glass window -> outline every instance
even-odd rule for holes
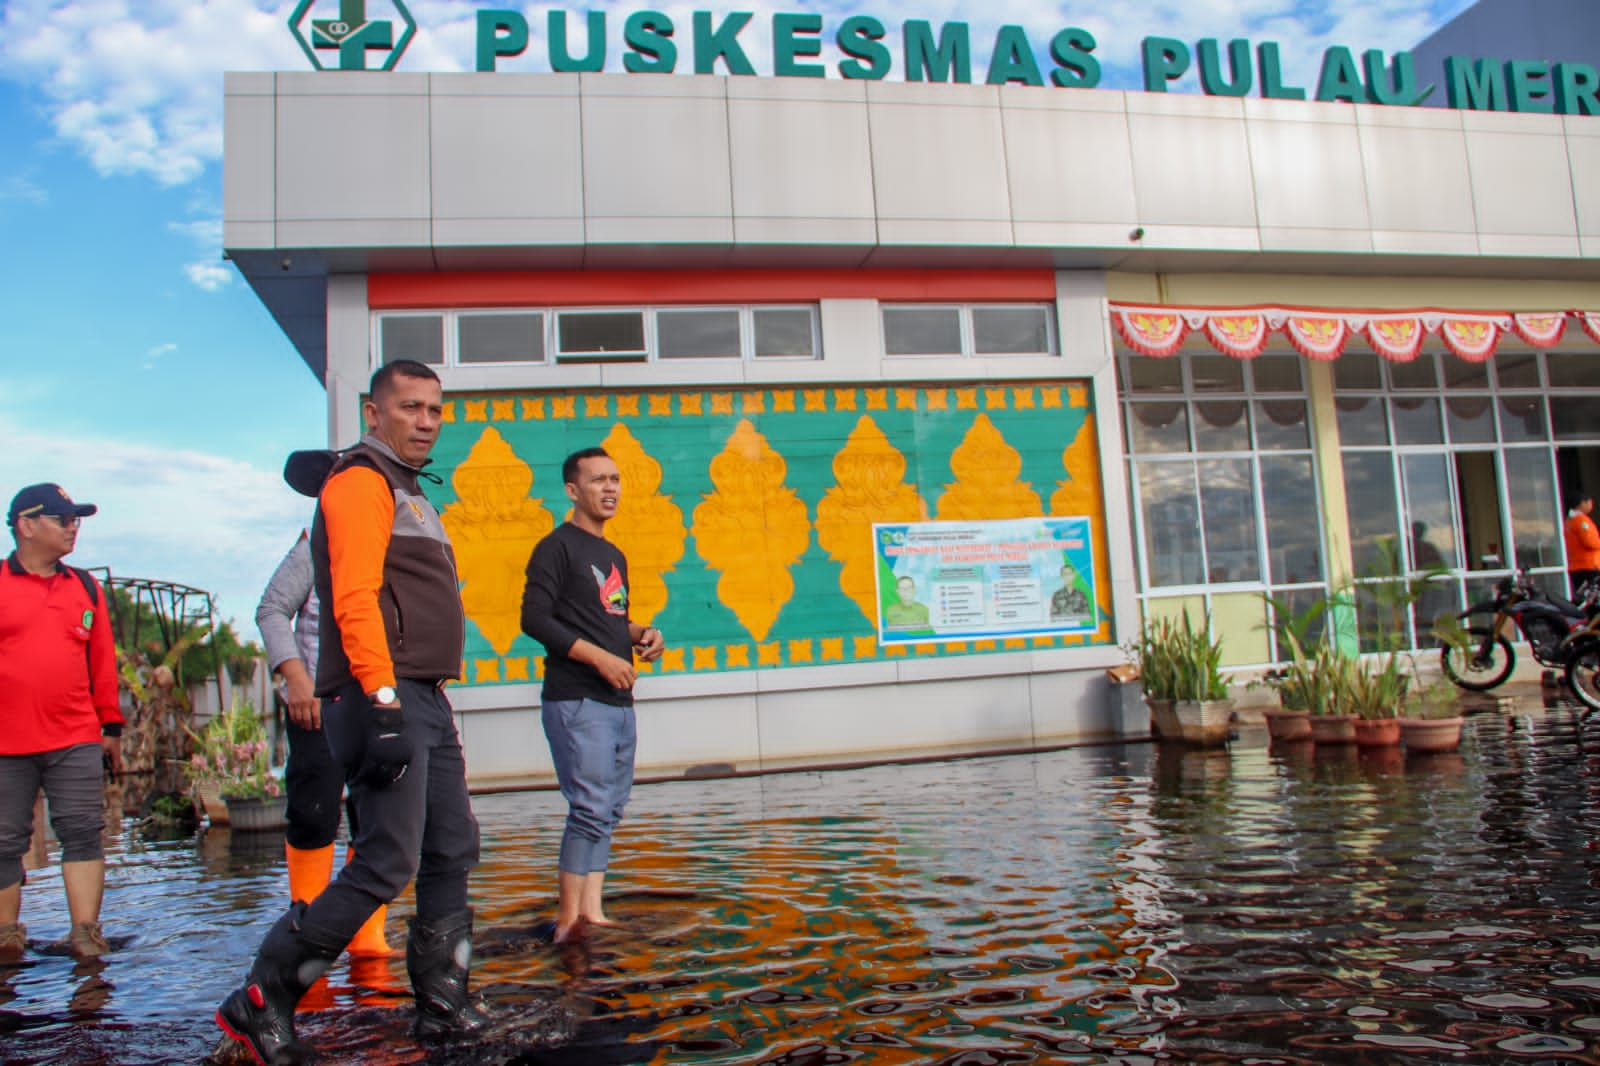
[[[660,310],[656,314],[658,356],[663,359],[688,358],[739,358],[741,353],[739,313],[735,310]]]
[[[557,315],[558,356],[564,359],[571,357],[596,359],[645,358],[646,353],[643,311],[616,311],[612,312],[564,312]]]
[[[817,353],[815,329],[815,316],[810,308],[784,308],[780,309],[757,309],[752,313],[754,332],[754,356],[759,357],[815,357]]]
[[[1496,355],[1493,361],[1497,380],[1501,389],[1524,389],[1541,387],[1537,355],[1533,353],[1502,353]]]
[[[1508,442],[1541,442],[1548,439],[1544,416],[1545,412],[1543,399],[1537,396],[1506,395],[1500,398],[1501,415],[1500,419],[1501,439]]]
[[[1600,398],[1589,396],[1552,396],[1549,400],[1550,417],[1554,437],[1559,440],[1577,440],[1600,439]]]
[[[1402,397],[1391,400],[1394,428],[1394,443],[1398,445],[1433,444],[1443,442],[1439,400],[1435,397]]]
[[[1043,306],[1026,307],[974,307],[971,312],[973,325],[974,351],[978,354],[1028,354],[1051,353],[1052,349],[1049,310]]]
[[[1244,388],[1244,363],[1240,360],[1224,355],[1210,355],[1202,354],[1189,357],[1190,370],[1194,390],[1198,392],[1242,392]]]
[[[885,307],[882,313],[885,336],[885,351],[890,355],[961,354],[963,350],[959,309],[952,307]]]
[[[1255,389],[1259,392],[1300,392],[1304,390],[1304,385],[1300,357],[1291,355],[1263,354],[1250,362],[1250,367]]]
[[[1506,538],[1503,522],[1500,487],[1494,453],[1486,450],[1478,451],[1462,450],[1454,453],[1455,483],[1458,487],[1457,500],[1462,546],[1462,555],[1467,569],[1498,569],[1503,568]]]
[[[1311,456],[1268,456],[1261,459],[1262,496],[1267,537],[1270,579],[1277,583],[1299,584],[1321,581],[1323,577],[1321,523],[1307,519],[1317,514],[1319,505]]]
[[[1591,352],[1550,352],[1546,356],[1550,388],[1575,388],[1600,389],[1600,359]]]
[[[1137,402],[1130,404],[1128,422],[1131,452],[1144,454],[1161,453],[1184,453],[1190,451],[1188,425],[1187,406],[1181,402]]]
[[[442,365],[444,361],[444,316],[440,314],[422,315],[385,315],[380,320],[380,343],[381,361],[385,364],[402,359],[408,359],[430,365]]]
[[[1408,542],[1411,569],[1418,570],[1437,564],[1453,569],[1461,564],[1455,536],[1447,458],[1443,453],[1400,456],[1407,514],[1410,521]]]
[[[1146,568],[1150,587],[1194,585],[1203,583],[1205,574],[1200,534],[1201,525],[1193,462],[1142,462],[1137,464],[1138,487],[1146,555]]]
[[[1337,420],[1341,443],[1346,446],[1387,445],[1389,440],[1385,403],[1384,399],[1358,396],[1352,397],[1342,396],[1336,398]]]
[[[1379,355],[1371,352],[1347,351],[1334,364],[1336,389],[1378,390],[1383,388],[1382,366]]]
[[[1278,400],[1257,401],[1255,425],[1257,444],[1261,450],[1308,449],[1310,443],[1306,401],[1299,399],[1282,399]]]
[[[1389,364],[1390,377],[1394,388],[1403,390],[1420,389],[1437,389],[1438,381],[1435,361],[1432,355],[1424,353],[1411,362],[1394,362]]]
[[[1446,389],[1487,389],[1489,385],[1488,363],[1472,363],[1456,357],[1442,359]]]
[[[458,319],[458,361],[463,364],[510,362],[543,362],[545,358],[544,345],[544,315],[538,313],[473,314],[462,313]]]
[[[1385,540],[1393,542],[1399,531],[1392,457],[1386,452],[1347,452],[1342,456],[1346,495],[1347,517],[1349,524],[1355,573],[1370,572],[1382,559],[1382,545]]]
[[[1450,439],[1456,443],[1492,443],[1495,439],[1495,430],[1492,399],[1489,395],[1451,395],[1446,397],[1445,403]]]
[[[1182,394],[1184,390],[1182,378],[1182,359],[1177,357],[1160,358],[1136,355],[1129,357],[1124,357],[1121,364],[1124,369],[1126,391],[1136,394]]]
[[[1250,459],[1213,459],[1198,462],[1208,582],[1217,583],[1261,580],[1256,535],[1257,528]]]
[[[1241,399],[1220,401],[1197,401],[1193,406],[1195,418],[1194,431],[1196,451],[1207,452],[1250,451],[1250,430],[1247,403]]]
[[[1504,450],[1504,462],[1513,529],[1514,565],[1517,569],[1562,566],[1562,525],[1557,506],[1554,474],[1549,451],[1543,448],[1530,448]]]

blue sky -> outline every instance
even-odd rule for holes
[[[73,563],[109,566],[120,575],[170,580],[212,591],[221,614],[254,635],[253,609],[261,587],[309,515],[309,503],[283,486],[278,472],[286,452],[325,440],[326,412],[320,385],[221,253],[222,71],[301,70],[309,65],[286,27],[294,0],[0,0],[0,265],[0,436],[0,503],[31,481],[54,480],[103,511],[86,523]],[[1080,26],[1095,34],[1108,88],[1138,88],[1138,44],[1145,35],[1281,41],[1289,83],[1315,86],[1323,47],[1395,51],[1412,46],[1471,4],[1468,0],[1126,0],[1117,3],[919,0],[816,4],[794,1],[734,5],[596,4],[619,14],[653,6],[686,27],[692,10],[756,12],[755,29],[776,11],[821,11],[831,26],[848,14],[873,14],[892,28],[907,18],[972,22],[979,77],[995,25],[1022,24],[1038,49],[1063,27]],[[399,68],[416,72],[472,69],[475,13],[480,6],[522,9],[536,32],[534,47],[503,69],[545,70],[540,30],[547,7],[499,0],[406,0],[421,29]],[[309,17],[334,18],[339,0],[317,0]],[[389,17],[389,0],[369,0],[369,17]],[[751,59],[763,74],[772,66],[754,41]]]

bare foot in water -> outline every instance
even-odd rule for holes
[[[564,929],[558,924],[553,935],[552,942],[556,944],[571,943],[585,939],[590,921],[581,915]]]

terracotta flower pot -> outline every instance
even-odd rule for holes
[[[1359,719],[1354,722],[1355,741],[1359,747],[1369,748],[1398,746],[1401,738],[1399,718],[1386,718],[1369,720]]]
[[[1355,724],[1358,720],[1354,715],[1314,715],[1309,720],[1313,739],[1319,744],[1350,744],[1356,741]]]
[[[1277,742],[1289,742],[1310,739],[1312,735],[1309,710],[1267,709],[1262,712],[1266,720],[1270,740]]]
[[[1463,718],[1457,717],[1433,719],[1418,719],[1404,718],[1398,719],[1402,739],[1408,752],[1419,753],[1435,753],[1456,751],[1460,746]]]

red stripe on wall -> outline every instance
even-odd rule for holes
[[[560,306],[667,304],[735,304],[851,298],[914,302],[954,302],[1053,301],[1057,292],[1052,270],[849,270],[751,271],[721,270],[713,271],[538,271],[415,273],[377,273],[368,276],[368,305],[374,311],[470,307]]]

